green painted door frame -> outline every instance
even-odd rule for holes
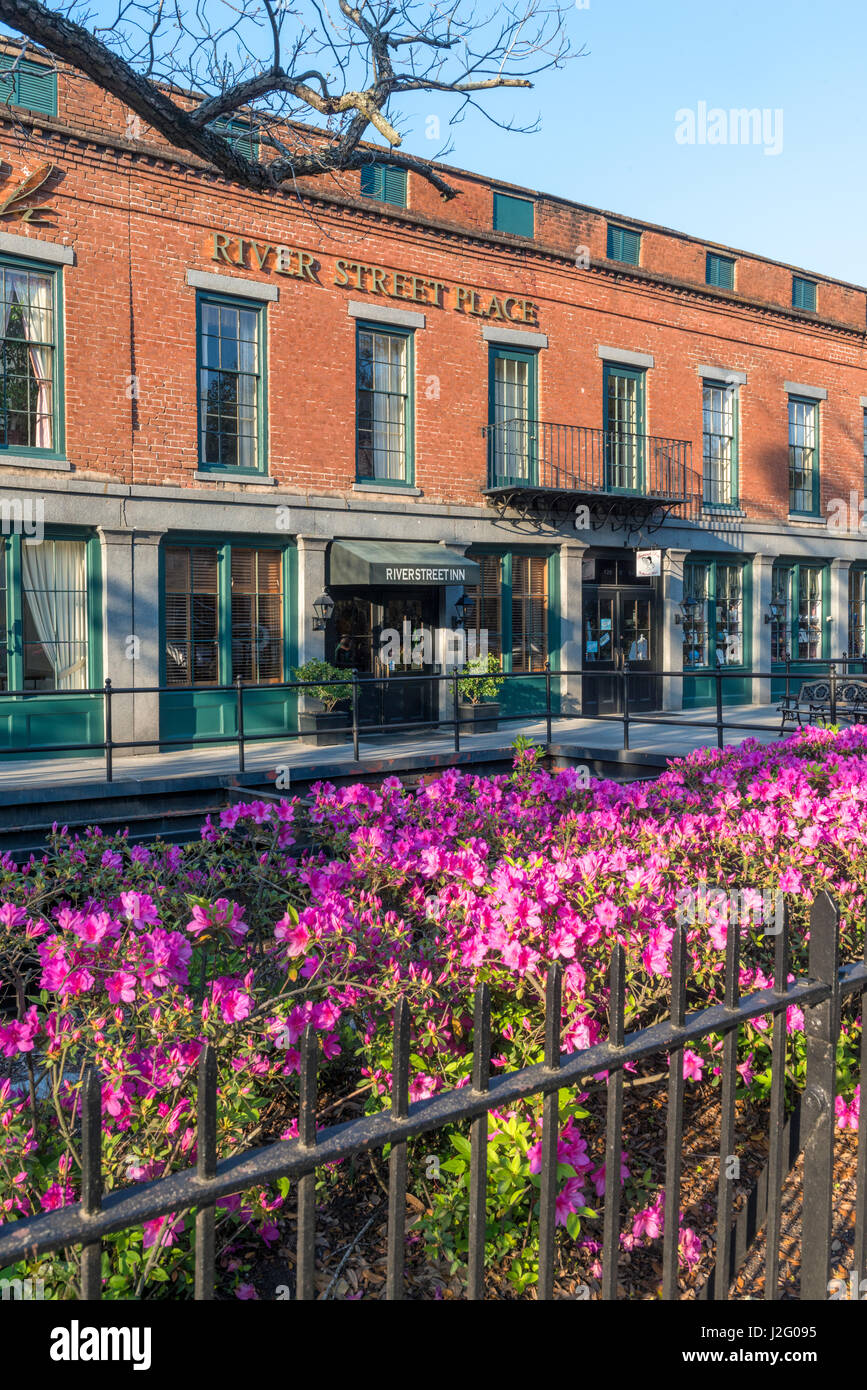
[[[547,622],[548,659],[553,673],[561,669],[560,554],[546,546],[515,546],[507,551],[493,544],[481,544],[471,547],[470,554],[498,555],[501,560],[501,630],[502,664],[504,672],[511,673],[513,669],[512,591],[514,555],[547,557],[547,585],[548,589]],[[504,714],[544,714],[546,706],[545,677],[540,673],[506,681],[500,690],[499,701]],[[560,707],[559,680],[555,676],[552,680],[552,708],[556,714]]]
[[[30,750],[44,746],[47,751],[37,756],[72,757],[99,753],[100,749],[89,747],[104,739],[104,699],[100,694],[43,692],[0,693],[0,754],[5,758],[21,758],[35,756]],[[88,529],[46,526],[45,539],[86,542],[87,622],[87,688],[91,691],[99,690],[103,683],[102,642],[102,564],[99,538]],[[8,653],[8,685],[10,691],[21,692],[24,684],[22,557],[22,547],[28,542],[20,533],[3,538],[3,559],[6,565]],[[81,750],[55,751],[53,746],[68,743],[81,744]]]
[[[635,486],[623,487],[611,484],[608,471],[617,466],[614,453],[615,445],[613,439],[606,439],[606,492],[612,494],[634,495],[643,493],[646,481],[645,439],[646,430],[646,369],[627,366],[612,362],[603,362],[603,428],[606,434],[615,434],[614,423],[610,416],[609,385],[614,377],[636,382],[636,409],[634,455]]]
[[[715,650],[717,637],[717,565],[736,566],[741,567],[741,606],[742,662],[724,667],[727,672],[750,672],[752,665],[753,634],[752,629],[752,566],[750,561],[742,561],[709,553],[694,552],[686,560],[684,568],[692,564],[708,566],[708,647]],[[716,680],[713,674],[714,666],[690,668],[693,673],[683,679],[683,709],[693,709],[716,704]],[[733,675],[727,676],[722,681],[723,704],[751,704],[751,681],[746,674],[739,678]]]
[[[822,587],[821,604],[821,651],[818,660],[824,662],[830,659],[830,639],[828,619],[830,607],[830,567],[828,561],[808,562],[782,557],[774,564],[773,571],[786,570],[789,574],[789,651],[793,657],[790,668],[790,676],[799,680],[817,676],[821,670],[814,664],[797,660],[799,622],[798,618],[800,589],[803,571],[820,570]],[[785,667],[784,662],[773,662],[772,667],[771,698],[773,702],[782,697],[786,690]]]
[[[297,615],[297,547],[292,542],[248,535],[178,534],[163,539],[159,557],[160,631],[160,686],[166,685],[165,576],[165,549],[188,546],[216,548],[218,572],[218,684],[232,685],[231,622],[231,548],[256,549],[275,548],[283,551],[282,579],[283,589],[283,680],[290,681],[292,668],[298,664]],[[162,749],[194,746],[194,737],[224,737],[228,743],[237,737],[237,701],[235,692],[217,690],[204,686],[180,685],[160,695],[160,737],[182,740],[177,745],[161,744]],[[243,699],[245,734],[278,737],[285,732],[297,730],[297,694],[278,685],[253,689],[245,687]]]
[[[530,486],[538,484],[538,450],[535,427],[538,413],[538,352],[513,348],[490,343],[488,383],[488,417],[490,426],[497,424],[496,409],[496,365],[498,361],[511,361],[527,364],[527,390],[526,417],[529,422],[526,441],[527,453],[527,478],[511,478],[504,474],[499,477],[500,483],[523,482]],[[496,441],[501,437],[497,434],[491,434],[489,442],[489,483],[494,486],[496,469],[492,465],[496,456]]]

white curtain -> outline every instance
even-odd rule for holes
[[[87,676],[86,609],[86,547],[83,541],[44,541],[38,545],[22,544],[24,602],[32,617],[38,638],[54,671],[54,688],[60,690],[85,689]]]
[[[50,325],[52,302],[52,281],[50,277],[32,274],[29,277],[30,292],[28,301],[23,304],[25,334],[30,345],[29,349],[32,366],[37,382],[37,417],[34,443],[36,447],[50,448],[52,443],[52,409],[51,396],[52,350],[50,343],[53,336]]]

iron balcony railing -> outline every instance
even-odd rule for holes
[[[692,442],[647,435],[525,419],[516,417],[485,426],[488,456],[488,491],[524,489],[581,494],[588,496],[618,496],[652,498],[664,503],[690,504],[701,500],[701,480],[693,471]]]

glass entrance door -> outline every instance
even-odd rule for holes
[[[585,585],[583,593],[583,689],[582,708],[589,714],[617,714],[622,712],[622,677],[620,673],[624,661],[629,663],[629,708],[632,713],[651,710],[658,705],[658,678],[649,675],[656,664],[656,647],[655,594],[651,588],[612,588]]]
[[[361,681],[359,696],[359,719],[362,726],[433,722],[436,705],[436,681],[422,678],[436,675],[435,644],[438,603],[437,591],[402,589],[390,591],[371,589],[363,596],[333,594],[335,606],[326,633],[326,657],[341,669],[357,671]]]

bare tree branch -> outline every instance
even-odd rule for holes
[[[19,56],[31,42],[117,98],[174,147],[200,157],[226,177],[254,189],[295,188],[296,181],[356,170],[373,161],[417,171],[447,198],[455,191],[428,160],[399,152],[403,137],[393,99],[404,93],[427,93],[457,100],[452,126],[470,105],[507,130],[533,130],[496,117],[472,97],[495,89],[530,88],[539,72],[560,66],[573,55],[566,29],[571,7],[560,0],[506,0],[487,13],[477,12],[472,0],[427,4],[415,0],[256,0],[115,0],[115,14],[94,16],[80,0],[50,8],[36,0],[0,0],[0,20],[22,44]],[[231,117],[248,122],[263,157],[246,157],[214,122]],[[373,151],[368,144],[372,128],[387,143]]]

